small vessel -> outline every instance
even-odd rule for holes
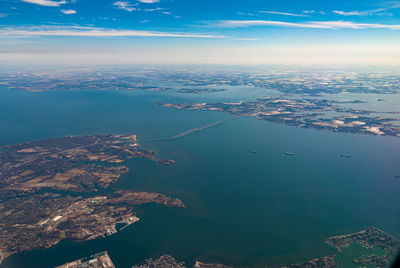
[[[256,153],[256,150],[252,150],[254,149],[250,150],[251,153]]]
[[[293,156],[296,155],[292,152],[285,152],[285,155]]]
[[[351,155],[347,154],[341,154],[340,157],[347,158],[351,158]]]
[[[400,175],[395,175],[395,178],[399,178],[400,180]]]

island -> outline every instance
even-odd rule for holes
[[[295,126],[305,128],[322,129],[337,132],[365,134],[400,137],[400,119],[394,116],[395,112],[380,113],[373,111],[349,108],[341,105],[344,103],[355,102],[353,101],[340,102],[336,101],[318,98],[298,98],[298,99],[283,97],[269,97],[247,102],[242,101],[238,102],[222,103],[183,103],[179,104],[171,103],[156,103],[165,107],[180,109],[201,110],[217,111],[226,113],[237,116],[242,116],[253,117],[262,120],[274,122],[291,126]]]
[[[176,198],[168,197],[160,193],[116,190],[110,187],[124,173],[128,172],[128,168],[120,164],[131,158],[145,158],[168,166],[175,162],[171,160],[156,159],[156,151],[149,151],[141,148],[136,139],[136,135],[94,135],[88,136],[64,137],[5,146],[0,153],[0,263],[7,257],[13,254],[30,250],[51,247],[65,239],[71,239],[75,241],[85,241],[111,235],[138,221],[134,207],[150,203],[158,204],[169,207],[184,208],[183,202]]]

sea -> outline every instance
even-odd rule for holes
[[[400,179],[395,176],[400,175],[400,138],[338,133],[287,126],[246,117],[237,117],[213,111],[177,110],[156,105],[157,102],[188,102],[252,100],[259,97],[278,96],[278,91],[248,87],[230,87],[224,92],[197,94],[172,93],[167,91],[92,91],[22,92],[1,87],[0,92],[0,146],[30,141],[74,135],[113,134],[136,134],[138,139],[147,140],[168,137],[184,131],[224,120],[222,124],[173,140],[141,142],[143,148],[157,150],[159,158],[175,159],[176,165],[162,166],[151,160],[133,159],[124,162],[130,169],[113,187],[121,189],[160,192],[172,197],[180,198],[186,205],[186,209],[169,208],[158,205],[146,205],[135,208],[140,221],[109,237],[79,243],[69,240],[64,240],[50,249],[41,249],[14,255],[6,259],[0,268],[52,267],[102,251],[107,250],[116,267],[128,267],[168,253],[191,266],[195,261],[223,263],[237,267],[278,267],[338,253],[324,242],[329,237],[358,231],[373,225],[400,239]],[[352,267],[352,256],[368,250],[355,244],[339,254],[342,267]],[[360,96],[374,104],[380,96]],[[349,154],[352,158],[342,158],[340,154]],[[399,108],[389,101],[389,108]],[[295,155],[284,155],[291,151]]]

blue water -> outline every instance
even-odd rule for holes
[[[157,191],[181,198],[189,208],[174,209],[153,205],[138,208],[139,222],[110,237],[81,243],[66,240],[52,248],[14,255],[5,260],[1,267],[37,267],[50,267],[104,250],[108,251],[117,267],[128,267],[149,257],[157,257],[162,254],[172,254],[180,260],[190,263],[196,258],[205,261],[257,266],[287,264],[335,253],[324,242],[328,236],[358,231],[372,224],[400,238],[400,179],[393,177],[400,174],[400,139],[393,138],[334,133],[286,126],[243,117],[177,140],[164,142],[142,143],[143,147],[158,150],[160,156],[173,159],[178,162],[170,167],[161,166],[149,160],[133,159],[126,162],[131,171],[122,177],[116,186],[123,189]],[[133,133],[142,138],[168,137],[190,128],[197,127],[231,117],[219,112],[176,110],[153,105],[157,101],[181,101],[197,99],[216,98],[211,96],[170,95],[166,93],[104,92],[74,92],[40,93],[14,92],[3,89],[0,93],[0,145],[60,136],[106,133],[115,134]],[[243,99],[247,95],[242,92],[229,98]],[[350,159],[338,157],[341,153],[352,154]],[[295,156],[284,156],[285,151],[295,152]],[[255,154],[249,153],[250,148],[256,150]]]

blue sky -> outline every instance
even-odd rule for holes
[[[1,0],[0,5],[0,61],[61,62],[75,61],[81,63],[214,63],[222,64],[305,63],[323,62],[390,63],[400,62],[400,1],[351,1],[347,0],[327,1],[305,1],[283,0],[279,1],[259,0],[133,0],[129,1],[95,0]]]

